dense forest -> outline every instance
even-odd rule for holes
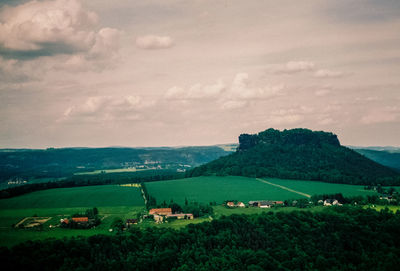
[[[397,270],[400,265],[400,214],[391,213],[387,210],[378,211],[347,206],[327,208],[320,212],[294,211],[289,213],[283,212],[270,212],[257,215],[234,215],[199,224],[191,224],[180,230],[168,228],[151,228],[141,229],[134,227],[128,231],[115,235],[100,235],[67,239],[25,242],[12,248],[0,248],[0,256],[3,270],[160,270],[217,270],[238,270],[242,271],[273,270]]]
[[[214,174],[221,175],[232,175],[254,177],[271,177],[332,182],[354,184],[369,184],[400,185],[400,174],[393,170],[377,163],[354,151],[341,145],[336,135],[324,132],[316,132],[306,129],[296,129],[280,131],[271,128],[265,131],[254,135],[245,134],[239,135],[239,146],[236,152],[193,169],[188,175],[197,176]]]
[[[0,183],[15,177],[30,179],[35,178],[52,178],[70,176],[75,173],[96,170],[129,167],[133,167],[146,164],[165,165],[165,164],[172,165],[184,164],[195,166],[211,161],[222,156],[231,153],[218,146],[204,146],[206,147],[158,148],[65,148],[57,149],[51,148],[44,150],[18,149],[0,149]]]

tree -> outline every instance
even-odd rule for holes
[[[124,228],[125,226],[121,218],[115,218],[111,225],[111,229],[116,230],[114,231],[121,232]]]

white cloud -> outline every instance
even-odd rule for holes
[[[7,49],[19,51],[35,51],[45,49],[48,47],[58,46],[60,50],[69,50],[76,51],[87,50],[93,45],[96,35],[90,28],[96,24],[98,19],[96,14],[92,12],[84,10],[78,0],[57,0],[55,1],[33,1],[14,7],[7,7],[3,8],[0,15],[0,19],[3,23],[0,24],[0,44]]]
[[[184,89],[180,87],[175,86],[170,88],[166,91],[165,96],[168,99],[178,99],[176,100],[185,99],[186,97],[185,91]]]
[[[250,100],[255,99],[259,100],[262,99],[269,99],[278,96],[282,95],[282,90],[284,89],[284,85],[282,84],[270,86],[256,87],[252,87],[250,83],[249,77],[247,73],[238,73],[235,77],[232,84],[230,89],[229,94],[231,98],[240,99],[246,99]]]
[[[96,13],[84,9],[79,0],[56,0],[54,1],[32,1],[16,6],[6,6],[1,9],[0,14],[0,55],[21,61],[32,61],[38,59],[46,59],[48,66],[53,66],[59,69],[75,70],[79,71],[108,66],[107,62],[114,61],[118,53],[120,30],[106,27],[98,29],[98,17]],[[41,64],[35,68],[44,68]]]
[[[226,85],[222,80],[218,80],[215,84],[209,85],[196,84],[191,86],[187,89],[181,87],[175,86],[167,90],[164,96],[165,98],[173,100],[190,100],[213,99],[218,101],[222,105],[221,108],[226,109],[240,108],[245,106],[247,103],[243,101],[258,100],[266,100],[283,95],[284,86],[283,84],[259,87],[253,87],[247,73],[237,73],[230,85]]]
[[[293,73],[305,71],[311,71],[315,68],[315,64],[313,62],[307,61],[288,61],[285,66],[277,69],[276,72],[281,73]]]
[[[183,88],[175,86],[167,90],[164,96],[168,99],[183,100],[202,99],[206,99],[215,98],[219,97],[221,93],[225,91],[226,87],[222,80],[220,80],[214,84],[210,85],[206,85],[196,84],[192,86],[187,90]]]
[[[111,28],[102,28],[98,33],[96,36],[96,39],[94,44],[92,48],[90,49],[89,53],[89,57],[92,58],[110,58],[114,57],[119,48],[119,38],[121,33],[119,30]]]
[[[334,78],[341,77],[345,75],[345,73],[338,71],[333,71],[325,69],[319,69],[321,70],[317,70],[314,74],[315,77],[320,78]]]
[[[203,86],[200,84],[193,85],[189,90],[187,97],[191,99],[214,98],[219,96],[221,93],[225,91],[226,87],[224,83],[220,80],[215,84],[213,85],[207,85]]]
[[[136,119],[144,109],[152,107],[155,103],[154,101],[146,101],[140,96],[122,96],[118,97],[110,96],[97,96],[93,97],[90,97],[82,104],[72,106],[67,108],[64,112],[62,121],[76,119],[90,121],[112,120],[119,119]]]
[[[19,62],[19,61],[12,59],[5,59],[0,56],[0,80],[2,83],[17,82],[23,82],[32,79],[32,75],[27,69],[26,71],[26,66]]]
[[[145,49],[166,49],[174,46],[174,42],[172,38],[168,36],[167,36],[145,35],[147,36],[141,36],[136,38],[136,45],[138,48]]]

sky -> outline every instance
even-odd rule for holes
[[[117,0],[69,0],[39,1],[1,0],[0,5],[0,148],[19,148],[133,146],[173,146],[235,143],[240,133],[256,133],[269,128],[281,129],[304,128],[327,131],[337,134],[342,144],[361,146],[400,146],[400,1],[394,0],[277,1],[255,0]]]

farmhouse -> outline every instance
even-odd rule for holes
[[[242,202],[237,202],[235,205],[235,202],[231,201],[229,201],[226,203],[227,207],[245,207],[245,204]]]
[[[259,207],[262,208],[271,208],[274,204],[274,202],[272,201],[260,201],[259,203]]]
[[[156,209],[151,209],[149,212],[150,215],[171,215],[172,213],[172,209],[170,208],[160,208]]]

